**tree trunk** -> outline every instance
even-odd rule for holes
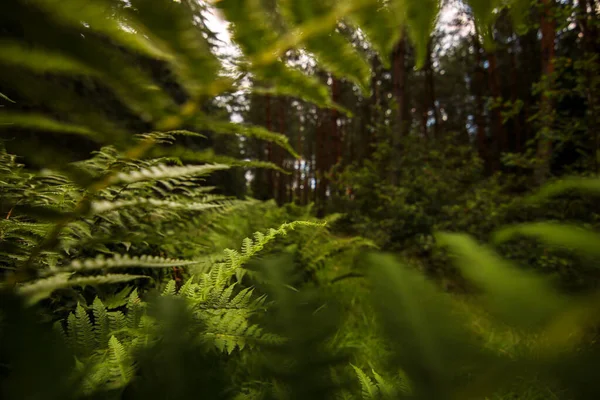
[[[433,122],[433,136],[434,138],[439,136],[439,117],[437,108],[435,104],[435,91],[434,78],[431,55],[432,40],[430,39],[427,46],[427,51],[425,64],[423,68],[424,77],[423,100],[421,122],[423,134],[425,138],[429,138],[429,113],[432,112]]]
[[[495,153],[493,159],[494,171],[499,170],[501,166],[500,157],[501,157],[501,153],[507,150],[507,139],[500,108],[495,106],[492,112],[493,141],[495,145]],[[502,98],[499,75],[497,65],[497,57],[496,53],[488,53],[489,71],[489,84],[492,97],[495,101]]]
[[[393,91],[396,99],[397,107],[397,120],[395,129],[393,130],[392,145],[392,153],[390,169],[390,183],[397,186],[399,177],[398,170],[398,161],[402,155],[401,144],[401,139],[406,135],[407,125],[406,127],[407,111],[406,80],[406,42],[405,33],[403,32],[401,40],[397,45],[393,53]]]
[[[517,103],[519,99],[518,89],[519,85],[518,71],[515,46],[514,45],[510,55],[510,63],[511,67],[510,74],[511,102],[512,100],[513,105]],[[522,111],[520,111],[513,116],[513,128],[514,144],[514,148],[516,152],[521,153],[523,144],[522,135],[521,119]]]
[[[481,48],[477,30],[473,36],[473,41],[475,57],[474,85],[475,103],[475,110],[474,121],[477,127],[476,139],[478,152],[480,157],[484,162],[486,171],[489,171],[489,159],[487,147],[486,128],[484,112],[483,92],[484,82],[484,70],[482,65]]]
[[[544,183],[550,174],[550,161],[552,153],[552,148],[551,135],[553,123],[553,104],[552,99],[548,92],[552,89],[553,84],[555,49],[556,26],[553,13],[553,0],[540,0],[543,7],[541,19],[541,32],[542,36],[541,41],[542,52],[541,56],[542,66],[542,79],[544,83],[540,107],[540,115],[542,124],[538,142],[537,153],[538,165],[536,166],[535,175],[536,182],[540,185]]]
[[[266,129],[272,132],[272,124],[271,101],[271,96],[267,94],[265,98],[266,104],[265,108],[266,114]],[[273,198],[274,194],[274,170],[267,170],[267,189],[268,187],[269,198]],[[274,162],[273,151],[273,146],[269,141],[267,144],[267,161]]]
[[[286,183],[288,179],[287,175],[281,172],[278,172],[276,187],[277,185],[277,192],[276,199],[279,205],[283,204],[287,201],[286,196]],[[282,135],[286,135],[285,124],[286,99],[282,97],[279,102],[279,126],[278,130]],[[282,168],[286,167],[285,159],[286,157],[285,150],[282,148],[278,148],[277,152],[279,155],[278,160],[279,164]]]

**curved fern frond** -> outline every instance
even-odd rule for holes
[[[51,277],[37,280],[31,283],[23,284],[16,289],[18,293],[26,297],[29,304],[34,304],[50,296],[55,290],[77,286],[112,284],[126,282],[137,279],[149,279],[149,277],[141,275],[111,274],[98,276],[78,277],[70,279],[71,273],[60,273]]]
[[[391,64],[390,56],[395,45],[401,37],[401,29],[404,18],[403,14],[393,7],[399,2],[394,1],[387,4],[375,5],[371,7],[364,7],[354,11],[348,19],[358,28],[363,31],[377,53],[378,53],[383,65],[388,69]]]
[[[329,31],[325,31],[307,38],[304,42],[308,51],[314,53],[319,63],[338,77],[347,77],[354,82],[366,93],[370,93],[369,84],[371,75],[370,66],[335,28],[335,23]],[[301,2],[290,0],[281,0],[280,5],[283,15],[292,26],[298,26],[319,21],[333,11],[328,2],[313,2],[309,1]],[[336,51],[332,52],[333,47]]]
[[[532,273],[518,268],[508,261],[501,258],[493,251],[485,246],[480,245],[470,236],[461,234],[439,233],[436,238],[440,244],[448,246],[456,260],[456,264],[467,277],[486,291],[483,297],[490,311],[503,320],[526,329],[537,329],[564,309],[567,304],[565,299],[552,289],[547,281]]]
[[[596,232],[574,225],[546,222],[532,223],[520,224],[503,228],[494,233],[494,241],[497,243],[502,243],[521,235],[535,238],[549,245],[556,246],[560,246],[575,250],[580,254],[585,254],[594,257],[600,257],[600,235]]]
[[[135,171],[125,172],[120,172],[110,179],[110,184],[128,184],[136,182],[152,180],[157,180],[177,178],[187,176],[201,176],[209,174],[215,171],[228,169],[230,166],[218,164],[211,165],[199,165],[177,166],[156,165],[148,168]]]
[[[103,0],[96,0],[92,2],[86,2],[85,7],[76,1],[62,1],[58,3],[50,0],[35,0],[31,2],[45,11],[50,14],[52,18],[75,27],[80,27],[83,22],[89,24],[90,29],[103,33],[117,42],[131,49],[156,58],[165,59],[170,59],[172,56],[159,47],[156,43],[151,32],[145,29],[143,25],[132,19],[133,15],[129,14],[127,20],[122,18],[118,19],[107,18],[107,10],[110,10],[114,3]]]
[[[78,75],[96,75],[95,71],[79,61],[68,56],[59,53],[51,52],[45,49],[28,47],[19,42],[10,40],[0,40],[0,60],[4,63],[26,68],[38,72],[47,72],[70,73]]]
[[[28,113],[10,112],[0,112],[0,129],[22,128],[53,132],[74,135],[79,135],[88,137],[97,140],[101,138],[101,135],[86,127],[57,121],[42,115]]]
[[[294,150],[289,143],[289,138],[282,134],[270,131],[262,127],[214,120],[205,117],[201,117],[196,120],[196,124],[203,129],[213,130],[216,134],[238,134],[250,138],[255,138],[275,143],[283,148],[296,158],[300,157]]]
[[[537,203],[548,199],[552,197],[572,191],[587,194],[596,195],[600,194],[600,179],[595,177],[585,178],[587,177],[573,177],[562,179],[544,186],[536,193],[526,198],[525,201],[529,203]]]

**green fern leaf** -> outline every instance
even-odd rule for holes
[[[317,58],[319,64],[340,78],[346,77],[357,84],[367,95],[370,91],[369,86],[371,74],[369,65],[348,42],[340,33],[334,30],[336,26],[335,22],[330,26],[330,30],[307,38],[304,42],[308,51],[312,52]],[[332,13],[332,8],[328,2],[301,2],[290,0],[279,1],[283,16],[294,26],[298,26],[322,19]]]
[[[134,330],[138,328],[142,317],[144,308],[143,304],[137,294],[137,289],[134,289],[129,298],[127,305],[127,328],[130,330]]]
[[[109,323],[109,329],[112,334],[118,337],[123,337],[127,327],[127,320],[124,314],[120,311],[117,311],[108,313]]]
[[[153,166],[149,168],[136,171],[117,173],[110,181],[111,184],[129,184],[142,181],[178,178],[186,176],[203,176],[219,170],[224,170],[230,167],[226,165],[215,164],[213,165],[199,165],[177,166],[171,166],[161,165]]]
[[[195,261],[191,261],[172,259],[149,255],[137,256],[121,255],[117,254],[109,258],[100,255],[93,259],[87,259],[82,261],[78,260],[74,260],[71,264],[61,269],[64,271],[89,271],[101,269],[126,268],[162,268],[178,266],[188,266],[196,263]]]
[[[70,273],[61,273],[51,277],[38,280],[31,283],[24,284],[17,289],[18,293],[26,297],[29,304],[34,304],[50,296],[56,290],[63,288],[78,286],[110,284],[120,283],[142,278],[148,279],[148,276],[116,274],[111,274],[100,276],[76,277],[69,280]]]
[[[394,0],[385,4],[380,4],[377,2],[370,7],[361,7],[353,12],[350,16],[350,20],[364,32],[375,50],[379,55],[384,67],[389,68],[391,65],[390,55],[395,45],[399,40],[401,36],[403,19],[402,18],[403,14],[398,9],[398,1]]]
[[[114,335],[109,340],[109,358],[110,368],[113,373],[113,375],[118,377],[120,381],[118,386],[122,386],[129,382],[133,377],[135,372],[131,358],[124,347]]]
[[[587,194],[596,195],[600,194],[600,178],[592,178],[570,177],[572,178],[567,178],[545,185],[535,194],[525,199],[527,203],[537,203],[548,199],[552,197],[572,191]]]
[[[35,129],[36,130],[54,132],[66,134],[85,136],[94,139],[99,139],[100,135],[86,127],[74,125],[57,121],[42,115],[28,113],[10,112],[0,112],[0,128],[6,129],[17,128]]]
[[[427,53],[431,33],[435,25],[440,7],[440,0],[405,0],[406,14],[409,32],[416,51],[416,68],[423,68],[426,59],[429,55]]]
[[[449,247],[455,258],[457,267],[464,273],[466,277],[482,287],[485,291],[482,298],[487,304],[487,309],[498,317],[507,322],[526,329],[539,328],[565,309],[568,303],[564,298],[554,291],[547,281],[541,277],[524,270],[519,269],[509,262],[500,258],[497,254],[487,247],[478,244],[470,236],[461,234],[440,233],[435,236],[439,243]]]
[[[106,296],[103,302],[108,310],[112,310],[123,306],[127,304],[128,300],[130,294],[133,289],[134,288],[130,286],[126,286],[125,288],[114,294]]]
[[[365,400],[373,400],[378,398],[379,394],[379,389],[377,385],[373,383],[373,381],[359,368],[354,365],[351,365],[353,368],[358,378],[361,385],[362,391],[362,398]]]
[[[97,343],[100,348],[104,348],[108,345],[109,333],[109,322],[108,313],[106,307],[100,299],[96,297],[92,305],[92,310],[94,318],[94,329]]]
[[[79,75],[95,75],[95,71],[76,60],[62,54],[50,52],[46,50],[27,47],[20,42],[8,40],[2,40],[0,43],[0,59],[3,63],[12,64],[18,67],[24,67],[40,73],[50,72],[69,73]]]
[[[575,225],[545,222],[521,224],[513,226],[505,227],[494,233],[494,241],[497,243],[502,243],[520,235],[534,237],[549,245],[566,247],[574,250],[580,254],[585,254],[594,257],[600,257],[600,234]]]
[[[176,283],[174,280],[170,280],[167,284],[165,288],[162,293],[163,296],[174,296],[177,294],[176,289]]]
[[[93,351],[96,343],[93,326],[89,318],[87,311],[78,303],[75,313],[76,319],[75,327],[75,335],[77,339],[77,348],[80,354],[85,357],[89,356]]]
[[[3,99],[12,103],[15,103],[15,101],[14,101],[4,94],[0,92],[0,99]]]
[[[141,0],[132,0],[132,4],[137,10],[136,17],[146,26],[151,27],[152,34],[169,49],[170,61],[182,83],[193,97],[201,95],[216,95],[215,83],[218,82],[219,61],[211,51],[208,41],[204,38],[203,33],[198,27],[190,16],[189,6],[184,2],[175,2],[168,0],[157,0],[153,1]]]
[[[79,1],[67,0],[57,3],[50,0],[33,0],[32,2],[49,14],[58,21],[76,27],[80,27],[82,22],[86,22],[91,23],[90,28],[106,35],[122,45],[150,56],[163,59],[168,59],[172,57],[163,50],[158,47],[155,43],[147,38],[153,35],[129,15],[127,22],[122,18],[107,18],[106,12],[114,5],[110,1],[98,0],[86,3],[85,7],[81,7]],[[126,27],[130,29],[123,29]]]

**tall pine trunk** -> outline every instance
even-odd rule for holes
[[[396,126],[393,132],[392,143],[393,153],[391,158],[390,173],[390,183],[397,186],[399,177],[398,168],[398,160],[402,157],[401,142],[402,138],[407,134],[407,124],[408,100],[406,90],[406,42],[405,33],[403,32],[401,39],[394,50],[392,59],[393,63],[393,69],[392,73],[393,81],[393,91],[396,99],[397,107],[397,117]]]
[[[477,127],[476,136],[477,148],[479,156],[484,162],[486,171],[489,171],[489,159],[487,146],[486,129],[484,110],[483,92],[484,82],[484,71],[482,63],[481,51],[482,51],[477,30],[473,36],[473,42],[475,57],[475,67],[474,71],[473,84],[472,88],[475,96],[475,106],[474,121]]]
[[[554,65],[555,51],[556,26],[553,14],[554,4],[554,0],[540,0],[543,7],[541,17],[541,52],[543,89],[541,98],[540,111],[540,119],[542,123],[538,141],[537,153],[538,165],[536,166],[535,175],[536,182],[540,185],[544,183],[550,174],[550,163],[552,152],[552,143],[551,138],[553,122],[553,104],[552,99],[549,93],[553,86]]]
[[[492,114],[492,124],[493,140],[495,147],[495,153],[493,157],[493,170],[497,171],[501,168],[500,156],[501,158],[501,153],[507,150],[507,138],[503,123],[503,118],[499,107],[494,107]],[[502,95],[500,85],[499,73],[497,63],[497,54],[494,52],[488,54],[489,72],[489,84],[491,95],[494,100],[501,99]]]

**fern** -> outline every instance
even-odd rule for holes
[[[200,176],[212,173],[212,172],[229,168],[228,166],[215,164],[216,165],[184,166],[171,166],[159,165],[153,166],[147,169],[143,169],[138,171],[133,171],[126,173],[122,172],[117,174],[110,179],[110,184],[127,184],[147,180],[157,180],[173,178],[178,178],[191,175]]]
[[[92,305],[93,314],[94,318],[94,329],[96,336],[96,340],[99,348],[104,348],[108,344],[109,336],[109,318],[108,313],[106,307],[100,299],[96,297]]]
[[[114,335],[109,340],[109,367],[113,376],[117,377],[118,381],[112,385],[119,386],[123,386],[129,382],[133,378],[135,370],[134,370],[132,361],[124,347]]]
[[[28,303],[33,304],[50,296],[55,290],[77,286],[111,284],[119,283],[147,277],[139,275],[113,274],[102,275],[96,276],[69,278],[70,273],[60,273],[48,278],[40,279],[32,283],[22,285],[18,287],[17,292],[22,295],[28,298]]]
[[[365,400],[373,400],[379,398],[379,393],[380,391],[378,385],[374,383],[372,379],[365,374],[361,369],[353,365],[352,366],[355,372],[360,383],[362,390],[362,398]]]
[[[146,268],[163,268],[177,266],[185,266],[194,264],[196,262],[183,260],[170,259],[154,256],[136,256],[132,257],[126,254],[121,256],[117,254],[110,258],[105,258],[104,256],[100,255],[94,259],[90,259],[81,261],[77,260],[73,261],[70,265],[66,266],[62,271],[79,271],[118,268],[129,268],[133,267]]]

